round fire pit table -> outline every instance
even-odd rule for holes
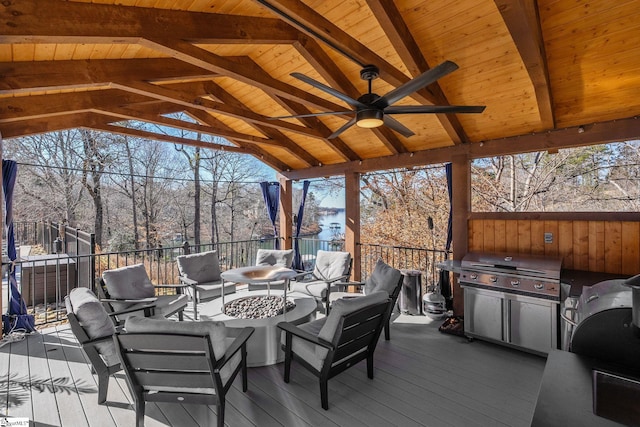
[[[208,320],[223,321],[228,327],[243,327],[250,326],[255,328],[255,332],[249,339],[247,343],[247,366],[252,367],[271,365],[284,361],[284,353],[280,347],[280,340],[281,332],[277,327],[278,323],[284,321],[299,324],[314,320],[317,303],[313,297],[301,296],[297,295],[287,298],[296,306],[282,314],[270,317],[254,318],[242,318],[230,316],[223,312],[223,301],[219,298],[203,305],[201,312],[201,320]],[[264,291],[239,292],[228,295],[227,304],[238,300],[263,296],[272,296],[284,297],[284,292],[279,290],[273,290],[268,293]]]

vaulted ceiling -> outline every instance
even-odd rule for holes
[[[80,127],[252,154],[291,178],[321,176],[348,170],[372,170],[445,160],[458,153],[472,157],[538,149],[553,149],[572,145],[640,138],[640,33],[640,4],[637,0],[595,1],[559,0],[397,0],[76,0],[7,0],[0,3],[0,133],[6,138]],[[416,134],[407,138],[384,126],[368,130],[354,125],[336,138],[327,138],[353,117],[346,115],[329,115],[296,119],[272,119],[279,116],[351,109],[346,103],[289,75],[298,72],[355,98],[367,92],[367,82],[360,79],[360,68],[369,63],[380,68],[380,77],[372,82],[375,93],[384,94],[446,60],[454,61],[460,68],[399,102],[403,105],[486,105],[482,114],[430,114],[393,116]],[[225,137],[231,145],[217,145],[171,132],[167,134],[125,126],[132,119],[166,127]],[[187,113],[191,120],[175,119],[177,112]]]

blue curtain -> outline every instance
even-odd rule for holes
[[[445,248],[447,253],[445,253],[445,260],[448,255],[447,255],[451,247],[452,241],[452,164],[448,162],[445,166],[447,185],[449,204],[448,229],[447,227],[447,239]]]
[[[310,182],[306,180],[303,183],[303,193],[298,212],[296,219],[296,230],[294,238],[294,254],[293,269],[304,270],[304,265],[301,254],[300,249],[300,245],[299,238],[302,224],[305,205],[306,198]]]
[[[2,165],[3,188],[5,201],[5,222],[7,249],[7,255],[12,262],[9,268],[9,303],[7,315],[3,315],[3,330],[4,334],[9,334],[15,329],[24,329],[28,332],[35,331],[35,320],[33,315],[28,315],[26,305],[18,289],[17,284],[15,270],[13,263],[17,257],[15,245],[15,241],[12,206],[13,202],[14,188],[17,175],[17,162],[9,160],[3,160]]]
[[[280,186],[278,182],[265,182],[260,183],[261,188],[267,210],[267,212],[273,227],[274,237],[274,249],[279,249],[280,246],[278,236],[276,225],[276,221],[279,205]]]

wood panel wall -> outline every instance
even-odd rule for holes
[[[493,218],[489,217],[472,218],[468,220],[469,251],[502,252],[543,255],[553,257],[563,257],[563,268],[570,269],[633,275],[640,273],[640,219],[625,215],[622,219],[618,213],[616,219],[603,219],[601,214],[589,219],[584,216],[577,218],[527,218],[526,215],[510,219],[503,214]],[[552,233],[553,239],[551,243],[545,243],[544,233]],[[637,213],[632,216],[640,217]]]

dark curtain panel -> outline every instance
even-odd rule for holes
[[[303,193],[298,212],[296,219],[296,229],[294,239],[294,254],[293,269],[304,270],[304,265],[301,254],[299,238],[302,224],[305,205],[306,198],[310,182],[306,180],[303,183]]]
[[[3,315],[3,333],[8,334],[17,329],[25,329],[28,333],[35,330],[34,325],[35,321],[34,316],[26,314],[27,310],[26,305],[18,289],[14,266],[12,263],[9,267],[9,291],[10,293],[8,311],[8,315]],[[16,254],[12,206],[13,202],[14,188],[17,175],[17,162],[10,160],[3,160],[2,165],[3,188],[5,205],[5,216],[7,251],[7,255],[12,262],[16,260],[17,256]]]
[[[267,210],[267,212],[273,227],[274,239],[274,249],[279,249],[280,247],[276,225],[276,221],[279,205],[280,186],[278,182],[265,182],[260,183],[261,188]]]
[[[447,252],[445,255],[445,259],[447,258],[452,242],[452,164],[448,162],[445,166],[447,185],[449,204],[448,229],[447,227],[447,239],[445,248]]]

